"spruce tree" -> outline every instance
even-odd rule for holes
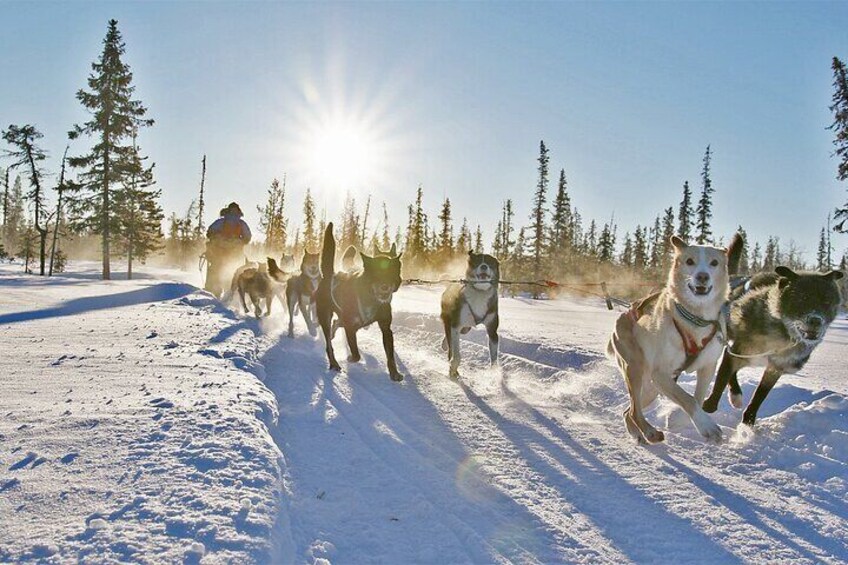
[[[274,177],[268,190],[267,200],[265,206],[256,206],[259,213],[259,225],[265,236],[265,245],[267,253],[280,254],[285,250],[287,239],[287,220],[284,213],[286,190],[286,178],[284,175],[283,183]]]
[[[38,140],[44,136],[33,126],[28,124],[23,126],[9,125],[2,135],[4,140],[17,149],[5,152],[12,158],[14,167],[23,166],[29,173],[30,190],[24,197],[32,202],[33,214],[33,227],[39,236],[39,274],[44,277],[46,266],[46,251],[48,231],[47,223],[46,196],[42,187],[42,182],[44,171],[40,164],[46,159],[46,152],[37,145]]]
[[[607,223],[604,226],[601,232],[598,243],[598,259],[602,262],[612,262],[615,248],[615,237],[611,225]]]
[[[545,223],[547,191],[549,181],[548,174],[549,155],[545,143],[540,141],[540,153],[538,159],[538,179],[533,201],[533,208],[530,217],[531,222],[532,240],[533,275],[535,279],[540,279],[542,271],[543,253],[546,247],[545,243],[546,229]]]
[[[620,263],[624,266],[629,267],[633,267],[633,242],[631,236],[629,232],[626,232],[623,247],[620,257]]]
[[[551,253],[561,255],[566,252],[570,244],[570,228],[572,220],[572,215],[570,198],[567,191],[567,182],[564,169],[561,169],[556,196],[554,202],[550,239]]]
[[[662,223],[661,248],[661,254],[662,258],[661,265],[662,270],[665,271],[668,269],[672,252],[671,238],[675,234],[674,215],[673,207],[668,207],[664,212]]]
[[[759,242],[755,242],[754,248],[751,253],[751,257],[750,262],[749,271],[755,273],[764,269],[761,263],[762,257],[762,252],[761,247]]]
[[[142,157],[134,134],[133,139],[132,153],[129,157],[126,171],[127,175],[122,190],[117,191],[114,209],[119,221],[119,230],[115,235],[121,237],[121,242],[126,251],[128,263],[127,278],[133,279],[133,263],[136,258],[142,262],[153,252],[160,248],[162,238],[161,225],[164,215],[158,202],[162,190],[154,189],[155,181],[153,175],[154,164],[145,167],[146,157]]]
[[[111,278],[110,256],[113,234],[119,231],[118,218],[113,205],[116,187],[126,176],[131,163],[132,147],[124,143],[138,128],[153,125],[153,120],[145,118],[147,110],[140,101],[133,99],[135,87],[131,84],[133,77],[129,67],[120,59],[125,52],[125,46],[117,27],[117,20],[109,20],[103,51],[98,60],[92,64],[92,72],[87,81],[89,91],[79,90],[76,97],[91,115],[91,119],[82,125],[76,125],[69,135],[73,140],[82,135],[95,137],[95,144],[88,154],[68,159],[71,166],[82,170],[79,176],[85,189],[75,199],[76,212],[82,216],[81,226],[102,237],[102,276],[105,281]]]
[[[425,260],[428,246],[428,237],[427,232],[428,220],[427,215],[423,209],[423,188],[420,184],[417,189],[415,203],[409,206],[409,223],[407,231],[407,237],[406,248],[412,258],[416,260]]]
[[[633,266],[638,269],[641,270],[647,267],[649,258],[648,253],[647,229],[637,225],[637,226],[634,232],[633,253]]]
[[[499,258],[503,256],[502,246],[503,238],[503,221],[499,219],[496,225],[495,232],[492,244],[492,251],[493,255]],[[457,242],[457,248],[459,252],[459,239]]]
[[[451,204],[449,198],[445,198],[438,218],[440,223],[440,231],[438,237],[438,251],[441,256],[441,260],[448,260],[453,254],[453,229],[451,213]]]
[[[687,242],[692,242],[692,229],[694,221],[694,213],[692,207],[692,193],[688,181],[685,181],[683,187],[683,197],[679,207],[678,216],[678,225],[677,236]]]
[[[711,230],[712,208],[712,195],[714,191],[710,177],[711,159],[712,154],[710,144],[706,149],[703,161],[702,176],[702,187],[701,194],[696,211],[697,222],[696,226],[697,232],[697,243],[701,245],[709,244],[713,243],[713,235]]]
[[[501,235],[500,249],[504,257],[509,257],[512,247],[515,243],[512,239],[512,235],[514,231],[513,221],[514,217],[513,205],[511,199],[507,199],[504,203],[502,212],[501,229],[500,235]]]
[[[478,223],[476,229],[474,241],[474,252],[479,254],[484,252],[483,236],[481,227]]]
[[[586,233],[584,245],[584,254],[591,257],[597,257],[598,253],[597,242],[597,229],[595,220],[593,218],[590,223],[589,229]]]
[[[816,259],[816,271],[825,272],[831,270],[831,265],[828,264],[827,241],[826,229],[823,227],[821,230]]]
[[[317,252],[319,248],[318,232],[316,230],[316,214],[315,203],[311,195],[311,191],[308,187],[304,200],[303,209],[304,218],[303,227],[303,245],[305,249],[311,253]]]
[[[360,226],[360,218],[357,211],[355,198],[348,192],[345,199],[342,214],[341,229],[339,235],[339,246],[343,249],[350,245],[361,246],[361,239],[359,230]]]
[[[664,247],[662,240],[663,231],[662,230],[660,216],[657,216],[653,226],[650,230],[650,268],[659,270],[662,267]]]
[[[64,228],[63,213],[63,197],[68,185],[65,180],[67,157],[69,146],[66,146],[63,156],[60,171],[59,181],[55,189],[57,193],[57,204],[54,216],[54,225],[48,273],[48,277],[53,275],[56,262],[58,241],[60,232]]]
[[[830,109],[834,115],[834,121],[829,128],[834,131],[835,136],[833,142],[835,148],[835,154],[839,160],[836,178],[841,181],[848,180],[848,75],[845,64],[835,56],[832,62],[832,67],[834,75],[834,92]],[[841,208],[837,208],[834,217],[838,222],[833,229],[844,233],[848,233],[847,221],[848,223],[848,202]]]
[[[383,214],[382,227],[382,233],[380,245],[381,249],[385,251],[390,249],[391,245],[389,218],[385,201],[384,201],[382,205]]]
[[[472,236],[468,225],[467,218],[464,217],[460,232],[456,242],[456,254],[461,257],[467,254],[472,248]]]
[[[206,167],[206,156],[204,153],[202,160],[202,165],[200,186],[198,203],[198,207],[195,238],[198,242],[202,241],[206,231],[204,222],[205,206],[205,189]]]

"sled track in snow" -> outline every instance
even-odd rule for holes
[[[281,408],[281,422],[274,436],[286,457],[292,490],[290,542],[301,555],[346,561],[387,559],[534,562],[593,562],[658,561],[685,554],[693,561],[731,562],[777,560],[804,563],[841,561],[847,550],[848,529],[843,501],[788,470],[775,469],[738,447],[706,445],[692,428],[667,433],[667,444],[645,448],[636,446],[625,432],[619,416],[627,395],[615,369],[595,351],[544,346],[512,337],[501,337],[501,370],[488,369],[485,332],[475,330],[462,338],[463,360],[459,382],[448,379],[446,354],[441,350],[442,326],[438,317],[398,313],[395,318],[397,348],[406,382],[399,384],[388,381],[378,330],[359,332],[363,361],[336,375],[327,371],[321,340],[279,338],[262,359]],[[428,532],[405,532],[394,541],[395,531],[371,518],[367,529],[384,543],[362,553],[348,545],[353,534],[325,525],[323,480],[329,484],[326,497],[348,495],[339,479],[319,477],[336,473],[366,492],[374,475],[396,494],[386,506],[392,523],[408,521],[410,512],[427,516]],[[314,453],[316,439],[325,437],[330,426],[345,438],[333,458]],[[359,514],[380,513],[353,503],[353,521]],[[317,435],[291,441],[305,430],[304,420]],[[338,354],[344,352],[343,338],[335,340]]]

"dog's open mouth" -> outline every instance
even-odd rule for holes
[[[696,285],[688,284],[689,288],[692,293],[696,296],[706,296],[710,294],[713,288],[713,285]]]

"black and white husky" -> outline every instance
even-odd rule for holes
[[[315,337],[317,333],[317,319],[315,301],[315,294],[321,279],[319,260],[319,253],[304,252],[300,268],[300,273],[288,278],[286,288],[286,299],[289,315],[288,337],[293,337],[293,319],[296,312],[296,308],[300,310],[311,336]],[[275,260],[268,258],[269,275],[276,280],[285,280],[289,275],[277,267]]]
[[[449,374],[451,378],[457,378],[461,358],[459,336],[468,332],[475,326],[482,324],[487,328],[490,361],[493,366],[497,364],[499,339],[497,332],[499,324],[498,301],[499,261],[490,255],[474,253],[470,250],[467,265],[465,282],[452,284],[444,291],[441,300],[441,318],[444,325],[445,337],[442,343],[443,349],[448,352],[448,358],[450,365]]]
[[[728,330],[730,345],[725,349],[711,395],[703,404],[704,411],[712,413],[716,410],[723,391],[729,385],[729,398],[731,405],[738,409],[742,408],[742,392],[737,379],[738,371],[748,366],[765,365],[765,370],[752,399],[743,414],[743,422],[751,426],[755,423],[758,409],[781,375],[800,371],[822,339],[827,329],[837,314],[841,299],[838,281],[844,274],[838,270],[825,273],[797,273],[784,266],[778,266],[773,273],[764,273],[755,276],[743,286],[737,287],[732,293]]]

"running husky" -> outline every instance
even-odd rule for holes
[[[349,362],[357,362],[361,359],[356,338],[356,331],[376,321],[379,325],[382,335],[389,373],[392,380],[400,382],[403,378],[396,365],[393,334],[391,327],[392,317],[391,300],[401,283],[401,263],[399,255],[380,255],[372,258],[360,252],[363,265],[362,271],[334,273],[335,251],[336,244],[333,235],[333,224],[329,223],[325,231],[321,259],[321,280],[316,295],[317,316],[324,335],[330,370],[342,370],[335,357],[332,343],[333,315],[338,315],[340,327],[344,327],[350,351]]]
[[[234,286],[240,297],[245,313],[249,312],[246,300],[246,295],[250,296],[256,318],[262,317],[261,300],[265,301],[266,309],[265,316],[271,316],[273,299],[278,296],[281,301],[282,285],[270,276],[268,266],[260,263],[257,267],[240,268],[233,281]]]
[[[716,410],[723,391],[729,385],[729,400],[732,406],[738,409],[742,408],[742,392],[737,379],[738,371],[748,366],[765,365],[765,370],[753,397],[743,414],[743,424],[754,425],[759,407],[782,374],[799,372],[806,363],[814,349],[820,344],[826,331],[837,314],[841,299],[838,281],[844,274],[838,270],[825,273],[797,273],[784,266],[778,266],[773,273],[764,273],[755,276],[743,286],[737,287],[732,293],[728,336],[732,343],[725,350],[711,395],[704,404],[704,410],[711,413]]]
[[[286,290],[286,300],[289,314],[288,337],[294,337],[293,321],[297,307],[303,316],[310,335],[314,337],[317,335],[315,307],[315,294],[320,281],[319,254],[305,251],[301,261],[300,274],[289,277],[289,274],[280,269],[273,258],[268,258],[268,267],[271,277],[281,282],[287,279]]]
[[[656,443],[664,440],[664,434],[653,427],[644,417],[643,411],[661,392],[685,411],[700,434],[711,441],[720,441],[722,431],[703,410],[701,406],[722,350],[719,335],[722,331],[721,312],[729,293],[728,255],[741,245],[741,238],[735,237],[729,250],[709,246],[689,245],[676,236],[672,236],[674,255],[666,286],[662,291],[641,301],[619,317],[607,347],[607,355],[616,360],[628,388],[630,403],[624,414],[625,425],[629,433],[640,443]],[[676,379],[682,371],[696,372],[697,379],[694,397],[677,384]]]
[[[481,324],[485,325],[487,331],[491,366],[497,365],[499,340],[497,332],[499,324],[498,301],[499,261],[490,255],[475,253],[469,250],[465,280],[463,284],[452,284],[446,288],[441,299],[441,316],[445,331],[445,337],[442,343],[443,350],[447,351],[450,365],[449,374],[450,378],[459,378],[458,370],[461,358],[459,336],[468,333],[472,327]]]

